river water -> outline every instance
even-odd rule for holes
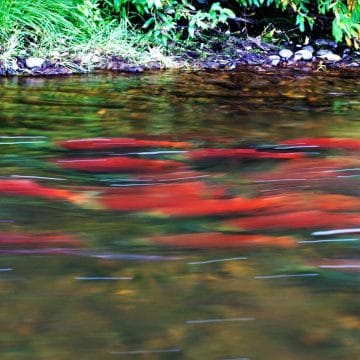
[[[359,266],[360,232],[359,167],[360,107],[358,78],[345,77],[240,73],[180,73],[172,72],[130,76],[109,74],[56,78],[2,78],[0,90],[0,349],[1,359],[246,359],[257,360],[356,359],[360,352]],[[126,144],[99,148],[98,141],[68,142],[88,138],[101,138],[100,143],[112,138],[132,138]],[[303,143],[298,138],[311,138],[313,142]]]

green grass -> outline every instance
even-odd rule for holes
[[[145,63],[151,60],[156,60],[167,66],[171,65],[171,61],[163,55],[161,49],[149,49],[149,45],[142,40],[142,35],[129,28],[129,24],[125,19],[116,22],[103,19],[95,1],[84,0],[0,0],[0,61],[5,68],[11,67],[17,57],[39,56],[53,60],[67,67],[82,70],[90,69],[96,56],[118,55],[134,63]]]

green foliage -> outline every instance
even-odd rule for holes
[[[97,0],[0,0],[0,65],[11,68],[15,57],[39,56],[52,59],[65,66],[73,68],[80,67],[84,70],[92,66],[93,59],[100,55],[118,55],[135,63],[144,63],[155,60],[163,64],[166,60],[156,48],[149,52],[148,45],[141,41],[139,34],[129,29],[128,24],[123,19],[110,21],[104,18],[100,4]]]
[[[222,7],[220,2],[214,2],[208,10],[198,10],[190,1],[184,0],[104,0],[103,4],[103,8],[108,15],[112,12],[123,18],[126,18],[132,24],[136,25],[141,24],[142,29],[146,31],[147,37],[151,40],[164,45],[181,40],[191,39],[198,35],[203,31],[216,28],[218,25],[227,23],[228,19],[235,16],[232,10]]]
[[[0,3],[0,39],[2,43],[17,32],[22,32],[25,36],[29,36],[35,41],[41,38],[45,38],[52,39],[60,34],[66,38],[71,37],[71,38],[83,36],[91,32],[95,24],[89,11],[87,17],[84,12],[86,4],[81,1],[71,0],[2,0]]]
[[[337,42],[345,41],[350,46],[352,45],[358,48],[360,46],[359,42],[360,36],[360,0],[319,0],[315,1],[305,0],[236,0],[240,5],[246,7],[274,6],[279,9],[285,12],[292,12],[295,16],[295,23],[298,27],[300,31],[304,32],[307,27],[311,30],[315,24],[318,14],[332,18],[332,35]]]

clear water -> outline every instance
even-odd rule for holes
[[[220,194],[220,200],[237,197],[286,196],[294,192],[304,197],[305,208],[318,195],[345,195],[359,200],[359,150],[338,148],[327,150],[314,148],[305,155],[316,164],[310,166],[303,160],[234,160],[194,163],[183,153],[132,154],[133,157],[179,161],[185,165],[181,171],[163,173],[123,172],[111,173],[68,170],[56,163],[56,159],[113,157],[125,151],[76,152],[59,148],[58,141],[97,137],[126,137],[189,142],[192,149],[209,148],[262,147],[299,137],[323,137],[360,138],[360,107],[358,79],[316,76],[242,73],[159,73],[137,76],[107,75],[55,78],[2,78],[0,89],[0,181],[27,179],[43,186],[86,194],[88,200],[77,203],[34,194],[4,193],[0,187],[0,349],[1,359],[218,359],[356,359],[360,352],[359,263],[360,235],[356,233],[315,235],[319,231],[343,228],[343,219],[350,214],[359,217],[359,206],[347,211],[339,208],[342,202],[330,201],[340,221],[328,226],[294,228],[286,222],[273,229],[229,228],[229,220],[261,216],[262,212],[177,216],[162,213],[156,204],[146,211],[115,211],[97,205],[103,190],[129,192],[127,200],[141,196],[143,187],[150,187],[158,194],[162,194],[164,183],[178,184],[198,182]],[[262,245],[217,249],[212,245],[200,247],[175,246],[177,236],[212,233],[270,236],[275,240]],[[291,238],[295,246],[283,248],[275,245],[278,236]],[[46,243],[54,235],[72,237],[63,245]],[[155,236],[174,235],[165,246],[154,243]],[[324,176],[321,164],[335,163],[330,176]],[[181,194],[174,194],[172,208],[177,209],[183,203]],[[278,210],[266,212],[281,221]],[[15,235],[23,239],[17,244],[10,243]],[[194,208],[196,201],[189,198],[188,209]],[[154,147],[131,152],[162,150]],[[71,242],[75,238],[81,240],[81,246]],[[287,211],[296,212],[296,206]]]

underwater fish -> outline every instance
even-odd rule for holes
[[[202,149],[189,151],[186,155],[193,161],[198,162],[203,161],[216,160],[231,159],[244,160],[267,159],[281,159],[285,160],[298,159],[304,158],[305,154],[300,152],[288,153],[270,152],[264,151],[260,151],[255,149],[239,148],[223,148],[221,149]]]
[[[83,202],[85,199],[86,195],[78,193],[74,193],[70,191],[64,189],[60,189],[43,186],[32,180],[26,179],[0,179],[0,195],[25,196],[38,197],[47,199],[51,199],[67,201],[77,204]]]
[[[274,213],[283,212],[295,212],[309,210],[318,210],[327,212],[338,211],[360,211],[360,198],[353,196],[337,194],[332,194],[308,192],[295,192],[289,191],[279,194],[259,197],[254,199],[266,201],[267,199],[269,206],[258,210],[266,213],[270,212]]]
[[[311,210],[307,211],[301,211],[289,213],[283,213],[245,217],[226,221],[225,224],[247,230],[279,230],[296,229],[319,228],[349,227],[360,225],[360,215],[353,213],[343,212],[345,213],[326,212],[315,210]]]
[[[121,149],[138,148],[151,147],[158,148],[156,147],[175,148],[186,148],[191,147],[191,144],[187,142],[167,141],[159,140],[143,140],[132,138],[86,138],[84,139],[78,139],[62,141],[58,143],[59,146],[69,150],[100,150]]]
[[[277,198],[273,197],[255,198],[233,197],[235,198],[223,199],[201,199],[191,202],[181,201],[176,203],[172,206],[164,206],[157,209],[157,212],[169,216],[177,216],[181,217],[196,216],[221,216],[245,213],[250,213],[256,211],[272,209],[277,204]]]
[[[280,145],[288,145],[300,147],[305,146],[303,147],[309,146],[322,148],[333,149],[359,150],[360,150],[360,140],[356,139],[346,138],[337,138],[325,137],[323,138],[301,138],[282,141]]]
[[[21,246],[30,247],[60,247],[64,246],[77,247],[82,246],[84,243],[79,239],[69,235],[59,234],[46,233],[38,234],[19,233],[11,232],[2,232],[0,235],[0,246],[3,247]]]
[[[307,182],[331,180],[336,178],[343,179],[347,174],[352,175],[359,172],[360,161],[358,158],[350,157],[338,157],[336,158],[314,158],[300,159],[295,162],[289,162],[281,164],[272,170],[260,173],[256,173],[252,178],[257,183],[266,182],[279,184],[292,183],[297,184]]]
[[[324,259],[310,263],[312,265],[322,269],[334,271],[345,272],[360,272],[360,261],[359,257],[354,259]]]
[[[287,248],[296,246],[296,241],[290,237],[280,236],[253,235],[239,234],[226,234],[218,232],[211,232],[207,233],[191,233],[187,234],[165,235],[154,236],[150,238],[155,244],[178,247],[191,248],[200,248],[204,249],[209,248],[222,248],[220,249],[254,246],[268,246],[283,247]]]
[[[152,255],[129,253],[107,253],[99,252],[92,250],[87,250],[75,248],[51,247],[46,248],[8,248],[4,249],[0,248],[0,254],[17,255],[62,255],[84,257],[95,258],[103,260],[116,261],[131,261],[148,262],[169,261],[173,261],[180,260],[180,258],[174,256]]]
[[[169,160],[150,160],[137,158],[123,157],[107,157],[105,158],[67,159],[54,160],[56,163],[64,168],[69,169],[88,172],[103,173],[132,172],[159,172],[170,169],[176,169],[183,168],[184,164],[180,162]]]
[[[98,196],[98,201],[104,209],[123,211],[145,211],[143,210],[155,211],[160,208],[167,207],[189,207],[189,204],[196,204],[206,199],[204,198],[214,196],[219,197],[223,195],[225,190],[217,187],[211,187],[200,181],[195,181],[191,182],[162,184],[106,189]]]

